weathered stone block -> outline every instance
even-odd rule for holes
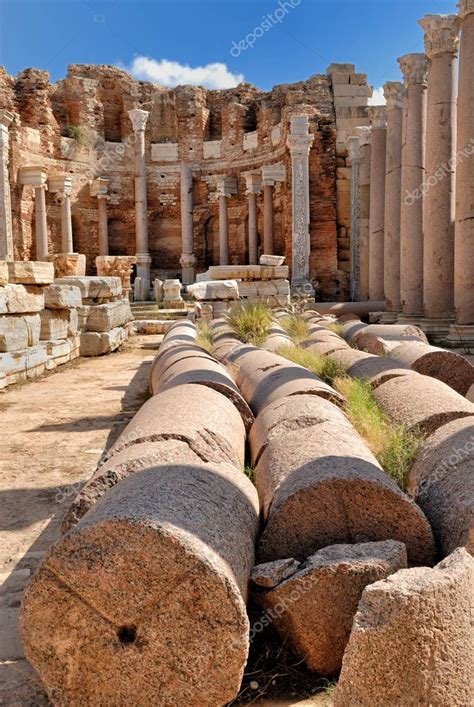
[[[116,328],[120,327],[133,320],[133,316],[131,312],[130,304],[128,300],[120,300],[115,302],[97,305],[91,305],[88,309],[86,319],[85,330],[91,332],[106,332]]]
[[[83,277],[69,276],[58,279],[55,284],[63,284],[75,286],[79,288],[83,299],[92,299],[103,298],[107,299],[114,298],[122,294],[122,284],[119,277]]]
[[[16,284],[29,284],[44,285],[51,284],[54,279],[54,268],[53,263],[36,261],[10,261],[7,263],[9,276],[9,282]]]
[[[55,279],[71,276],[84,277],[86,273],[86,256],[83,254],[54,254],[50,259],[54,266]]]
[[[259,264],[263,266],[272,266],[274,267],[283,265],[285,260],[285,256],[269,255],[262,254],[259,259]]]
[[[28,347],[37,345],[39,340],[40,326],[40,314],[32,314],[30,315],[10,315],[0,316],[0,352],[4,352],[17,351]]]
[[[128,327],[117,327],[107,332],[83,332],[81,336],[80,355],[85,357],[92,356],[97,356],[109,353],[117,349],[128,337]]]
[[[69,310],[65,309],[63,310],[55,309],[53,310],[44,310],[40,313],[41,321],[41,340],[45,341],[65,339],[69,336],[77,335],[78,327],[78,315],[76,309]]]
[[[82,301],[81,292],[79,288],[75,286],[55,283],[44,288],[44,305],[46,309],[63,309],[76,308],[82,306]]]
[[[6,385],[9,385],[42,375],[45,371],[48,356],[44,345],[38,343],[38,345],[17,351],[8,353],[0,354],[0,370],[5,374],[6,380]]]
[[[188,292],[197,300],[201,301],[210,300],[239,300],[239,289],[237,281],[233,280],[220,280],[218,281],[212,281],[195,283],[187,287]]]
[[[4,261],[0,261],[0,286],[3,286],[7,284],[9,279],[8,268],[8,264]]]
[[[44,308],[44,301],[43,288],[29,286],[25,286],[17,284],[9,284],[0,288],[0,314],[15,314],[39,312]]]

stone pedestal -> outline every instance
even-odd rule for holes
[[[401,206],[401,166],[402,144],[403,104],[404,86],[399,82],[387,82],[384,86],[384,93],[387,103],[387,135],[386,158],[385,193],[384,235],[384,287],[386,306],[385,321],[396,321],[400,308],[400,228]]]
[[[10,260],[14,260],[14,253],[12,223],[10,183],[9,176],[9,127],[14,117],[13,113],[7,110],[0,110],[0,261]]]
[[[258,225],[257,202],[257,195],[261,190],[262,183],[260,175],[256,173],[245,174],[246,186],[246,191],[248,199],[248,241],[249,265],[256,265],[258,262]]]
[[[457,55],[459,27],[459,21],[456,15],[428,15],[418,22],[425,31],[425,51],[431,62],[428,77],[428,100],[426,134],[426,165],[424,219],[424,249],[423,294],[425,317],[419,324],[425,331],[441,338],[448,333],[449,327],[454,320],[454,258],[456,111]]]
[[[426,95],[428,60],[424,53],[412,53],[400,57],[398,61],[405,80],[406,94],[404,105],[402,151],[401,190],[400,247],[400,296],[402,313],[399,318],[399,323],[407,323],[419,320],[423,312],[423,194],[421,189],[424,181],[424,137],[426,121]]]
[[[291,128],[287,140],[287,145],[290,151],[292,164],[292,267],[291,284],[293,293],[302,296],[314,296],[314,291],[310,281],[309,269],[310,243],[309,224],[310,220],[309,203],[309,153],[315,137],[309,133],[309,125],[308,116],[300,115],[291,117]]]
[[[384,221],[385,199],[386,149],[387,132],[386,127],[386,106],[374,106],[367,109],[371,122],[372,129],[371,148],[371,164],[370,217],[369,250],[369,300],[384,300]]]
[[[355,136],[348,137],[348,151],[351,162],[351,235],[350,246],[351,250],[350,291],[350,297],[351,301],[360,301],[360,232],[361,228],[360,217],[361,213],[360,192],[360,142],[359,137]]]
[[[459,0],[459,14],[462,30],[461,38],[458,92],[457,147],[458,159],[456,171],[456,213],[455,236],[455,306],[458,325],[466,330],[467,325],[474,325],[474,0]],[[474,333],[470,339],[474,341]]]
[[[147,208],[147,185],[145,151],[145,129],[149,112],[138,109],[127,111],[134,130],[134,168],[136,228],[136,241],[137,275],[144,281],[143,288],[145,292],[150,290],[150,269],[151,259],[148,252],[148,231]]]
[[[360,301],[367,301],[369,298],[369,229],[370,207],[370,178],[371,156],[371,131],[369,127],[361,127],[356,129],[356,134],[359,138],[360,144]]]
[[[91,196],[97,197],[98,201],[98,242],[99,256],[106,256],[109,254],[108,235],[107,202],[109,198],[107,194],[109,180],[103,177],[100,177],[93,180],[90,185],[90,190]]]
[[[120,277],[122,284],[122,290],[124,297],[128,297],[132,288],[131,283],[131,277],[133,266],[136,262],[136,256],[98,256],[96,259],[96,265],[97,275],[110,277],[111,276]]]
[[[46,208],[45,192],[47,188],[47,174],[45,170],[37,166],[20,167],[19,174],[19,181],[22,186],[29,185],[35,189],[35,225],[36,247],[36,260],[43,261],[47,261],[49,256],[48,249],[48,238]]]
[[[194,254],[193,213],[193,180],[191,167],[183,163],[181,166],[181,182],[180,186],[181,202],[181,223],[182,245],[182,253],[180,261],[182,269],[182,282],[186,285],[192,284],[195,280],[195,274],[196,258]]]
[[[70,201],[72,190],[72,178],[68,175],[58,175],[48,177],[48,190],[52,193],[57,193],[61,203],[61,222],[62,252],[65,254],[74,253],[72,228],[71,207]]]

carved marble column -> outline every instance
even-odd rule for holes
[[[385,193],[384,237],[384,288],[386,304],[386,312],[383,319],[387,323],[396,321],[400,310],[400,228],[401,206],[401,165],[404,87],[401,82],[385,82],[384,93],[387,104],[387,135],[386,158]]]
[[[361,215],[360,182],[360,139],[356,136],[352,136],[348,138],[348,151],[351,162],[351,220],[350,243],[351,256],[350,269],[350,297],[351,301],[360,301],[360,234],[361,226],[360,219]]]
[[[284,181],[286,177],[284,165],[281,163],[274,163],[276,164],[265,165],[261,171],[264,199],[264,227],[263,250],[263,254],[274,255],[274,206],[273,202],[274,194],[274,187],[277,181]]]
[[[467,341],[471,346],[474,341],[474,0],[459,0],[459,15],[462,29],[460,51],[459,86],[458,90],[457,143],[456,200],[455,248],[455,306],[458,326],[451,331],[450,339]]]
[[[217,190],[219,205],[219,265],[229,265],[229,233],[228,216],[227,199],[233,194],[237,194],[237,187],[235,178],[225,177],[219,177],[217,185]]]
[[[39,261],[45,261],[49,260],[47,222],[46,205],[45,192],[47,188],[47,174],[45,170],[37,166],[20,167],[19,174],[19,180],[21,185],[27,185],[32,186],[35,190],[35,226],[36,248],[36,259]]]
[[[97,198],[98,202],[98,248],[99,256],[109,256],[108,230],[107,203],[109,197],[107,193],[109,183],[109,179],[102,177],[98,177],[91,182],[90,187],[90,195]]]
[[[367,126],[356,128],[356,134],[359,138],[360,148],[360,301],[367,301],[369,297],[369,234],[370,212],[370,179],[371,157],[371,129]]]
[[[443,338],[448,333],[450,324],[454,321],[454,243],[455,195],[456,111],[457,57],[459,38],[459,18],[455,15],[428,15],[418,22],[425,31],[425,50],[431,62],[428,77],[428,100],[426,134],[426,173],[425,186],[423,294],[425,317],[420,323],[423,329],[436,338]]]
[[[290,133],[286,143],[290,151],[292,163],[292,275],[291,282],[293,290],[301,294],[314,294],[310,279],[309,267],[310,251],[310,240],[309,227],[310,219],[309,196],[309,155],[314,136],[309,133],[309,126],[308,115],[292,116]]]
[[[262,182],[260,174],[256,173],[250,173],[245,175],[246,187],[246,191],[248,199],[248,240],[249,264],[253,265],[258,264],[258,230],[257,207],[257,194],[261,192]]]
[[[58,194],[61,204],[61,253],[66,254],[74,254],[72,229],[71,206],[70,199],[72,191],[72,179],[70,175],[49,176],[48,183],[48,190],[52,193]]]
[[[426,121],[426,97],[428,62],[426,55],[422,53],[411,53],[398,58],[407,91],[404,106],[402,146],[401,197],[400,240],[400,286],[401,314],[397,320],[404,323],[419,320],[423,312],[423,195],[422,188],[425,177],[425,161],[424,140]]]
[[[144,291],[148,292],[150,287],[150,268],[151,260],[148,250],[147,192],[146,164],[145,155],[145,128],[149,113],[139,109],[134,109],[127,112],[132,123],[135,138],[134,142],[135,176],[135,200],[136,222],[136,241],[137,277],[142,278]]]
[[[369,299],[373,301],[379,301],[384,299],[384,226],[385,192],[386,152],[386,140],[387,136],[386,121],[386,106],[373,106],[368,109],[372,129],[371,146],[370,230],[369,237]]]
[[[191,167],[188,164],[182,163],[180,172],[181,176],[181,222],[182,244],[182,252],[180,262],[182,269],[182,283],[186,285],[194,283],[195,277],[196,257],[194,253],[194,236],[193,213],[193,179]]]
[[[13,113],[7,110],[0,110],[0,260],[14,260],[14,253],[12,223],[10,183],[9,176],[9,127],[14,117]]]

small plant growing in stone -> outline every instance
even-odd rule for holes
[[[202,321],[198,323],[197,328],[196,344],[210,353],[212,351],[213,341],[213,333],[207,322]]]
[[[234,331],[240,341],[257,346],[261,346],[269,334],[269,331],[273,321],[271,310],[265,305],[261,303],[252,304],[244,303],[233,306],[226,317],[228,324]]]
[[[306,321],[296,314],[290,314],[279,319],[282,327],[291,339],[294,344],[298,344],[305,340],[310,335],[309,327]]]
[[[87,135],[85,129],[81,126],[69,125],[67,129],[68,137],[74,139],[81,146],[85,146],[88,144],[88,140]]]
[[[339,363],[329,356],[323,356],[310,351],[293,345],[286,345],[279,348],[277,353],[287,359],[306,368],[319,377],[325,382],[331,385],[335,378],[343,376],[345,372]]]
[[[343,337],[344,329],[342,324],[338,322],[333,322],[335,323],[324,324],[325,328],[342,337]]]

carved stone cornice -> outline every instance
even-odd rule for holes
[[[402,82],[394,81],[389,81],[384,84],[384,94],[387,104],[386,106],[388,111],[398,109],[402,109],[403,105],[403,99],[405,91],[405,88]]]
[[[462,20],[469,14],[474,13],[474,0],[459,0],[458,4],[459,10],[459,15]]]
[[[445,53],[456,54],[459,46],[459,35],[461,24],[460,19],[458,15],[441,15],[429,14],[417,22],[423,29],[425,34],[424,38],[425,42],[425,51],[429,59],[433,59],[437,55]]]
[[[14,118],[14,114],[6,109],[1,109],[0,112],[0,125],[7,127],[10,125]]]
[[[368,109],[368,114],[371,124],[373,130],[384,129],[386,128],[386,123],[387,117],[386,115],[387,111],[386,106],[370,106]]]
[[[144,131],[146,126],[147,120],[150,112],[139,109],[133,109],[128,111],[128,115],[132,123],[133,130],[135,133]]]
[[[429,61],[427,55],[423,53],[409,53],[398,58],[399,65],[404,78],[405,86],[420,84],[426,86],[429,66]]]

